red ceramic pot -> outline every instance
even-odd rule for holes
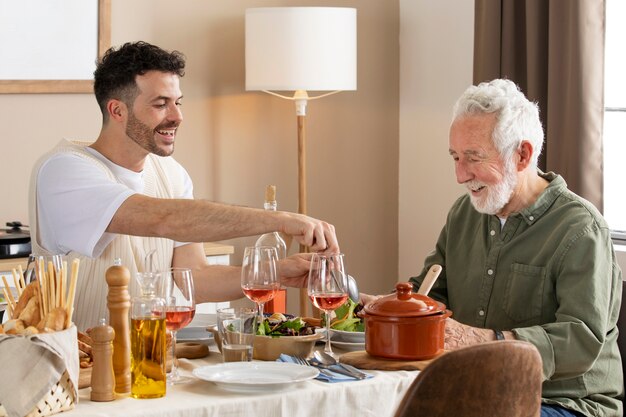
[[[362,315],[365,320],[365,350],[372,356],[404,360],[423,360],[433,358],[444,351],[444,340],[445,320],[453,314],[443,303],[437,302],[428,296],[412,293],[412,283],[406,282],[396,284],[396,293],[381,298],[371,303],[364,308]]]

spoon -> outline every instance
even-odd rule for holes
[[[352,376],[358,379],[365,379],[368,375],[349,365],[344,364],[339,362],[333,357],[325,352],[321,351],[314,351],[314,357],[317,361],[323,365],[328,366],[337,366],[342,368],[346,371]]]
[[[430,291],[435,282],[442,270],[441,266],[437,264],[433,264],[428,271],[420,287],[419,288],[417,293],[423,295],[427,295]]]
[[[359,292],[357,283],[355,279],[346,273],[347,290],[349,298],[356,303],[360,302],[359,301]],[[340,289],[342,286],[338,284],[341,282],[340,279],[342,272],[338,270],[330,270],[330,273],[336,284]]]

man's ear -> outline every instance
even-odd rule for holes
[[[517,165],[518,171],[522,171],[528,167],[531,163],[532,157],[534,150],[533,146],[530,142],[526,140],[522,140],[522,141],[517,151],[518,157]]]
[[[107,104],[107,110],[110,119],[119,122],[123,121],[126,117],[127,113],[127,108],[125,103],[119,100],[115,99],[110,99]]]

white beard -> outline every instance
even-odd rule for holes
[[[484,214],[494,215],[500,211],[509,201],[518,182],[515,170],[510,162],[505,165],[505,173],[502,181],[494,185],[485,186],[484,195],[477,197],[471,194],[471,190],[486,185],[477,181],[470,181],[464,184],[470,191],[469,195],[472,204],[477,211]]]

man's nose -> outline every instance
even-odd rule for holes
[[[182,111],[180,107],[176,105],[174,105],[170,111],[168,115],[168,119],[172,121],[182,122],[183,118]]]
[[[456,162],[455,169],[456,178],[458,183],[462,184],[473,179],[473,175],[471,173],[467,168],[466,164],[462,162],[458,161],[460,162]]]

